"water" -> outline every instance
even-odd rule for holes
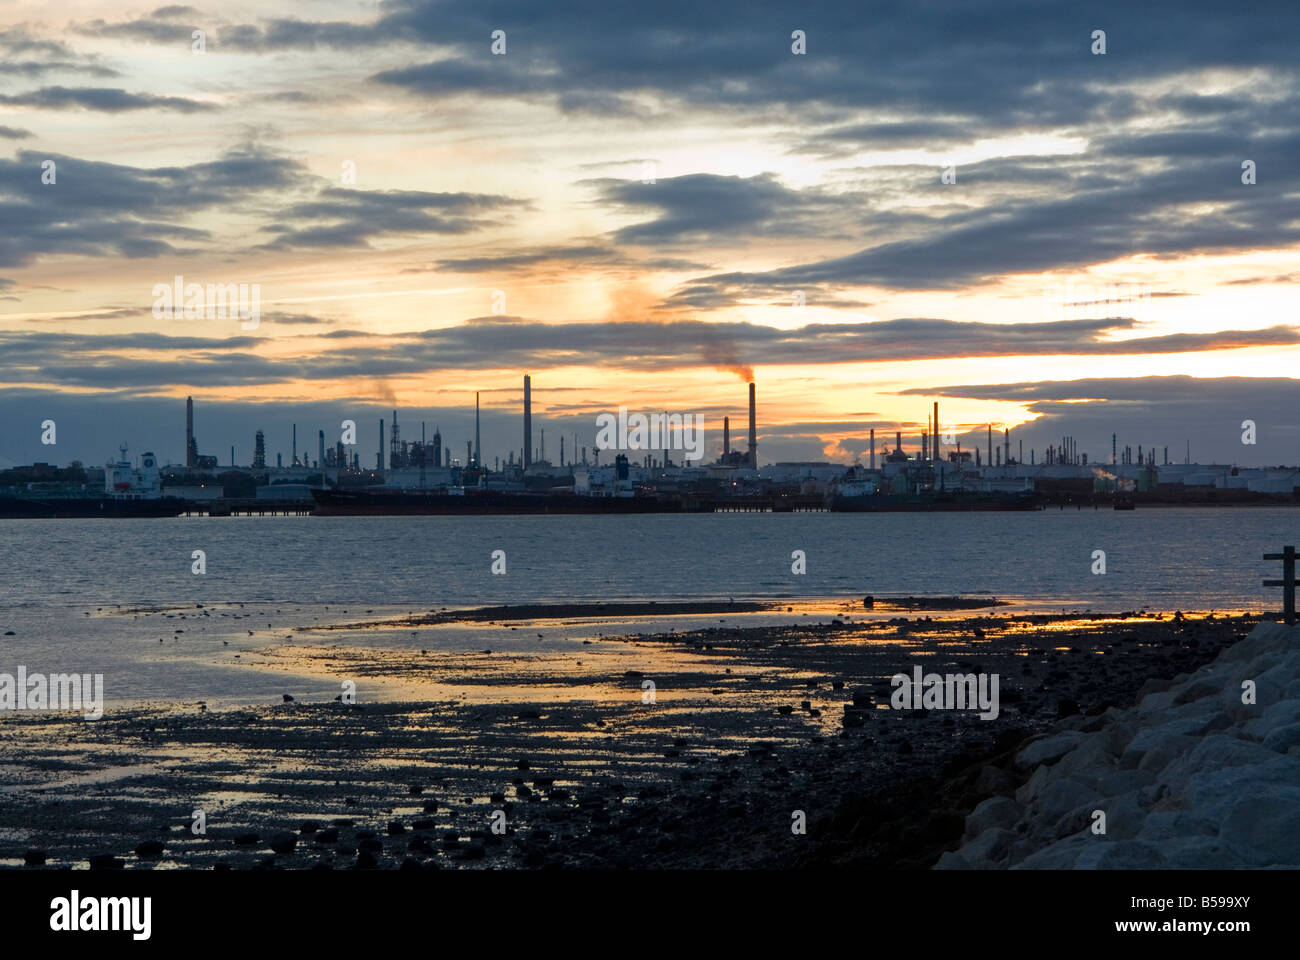
[[[106,672],[119,699],[269,696],[283,689],[286,677],[257,672],[229,659],[236,648],[248,651],[282,640],[293,625],[365,619],[364,612],[496,604],[631,599],[860,597],[864,595],[992,595],[1032,609],[1278,609],[1281,592],[1259,581],[1280,576],[1280,565],[1261,556],[1300,539],[1300,512],[1286,508],[1140,508],[1132,513],[1103,510],[952,514],[723,514],[707,516],[638,516],[335,518],[287,517],[0,521],[0,635],[0,672],[13,672],[19,662],[30,670]],[[120,613],[118,605],[187,608],[187,617]],[[807,575],[792,574],[792,551],[806,552]],[[206,575],[190,572],[196,549],[206,554]],[[1106,574],[1092,574],[1095,550],[1105,550]],[[496,550],[505,551],[506,575],[491,573]],[[463,643],[481,644],[468,630]],[[357,639],[332,634],[330,643]]]
[[[1300,538],[1300,512],[1284,508],[1170,508],[1119,512],[1108,510],[951,514],[723,514],[706,516],[448,517],[337,518],[287,517],[0,521],[0,607],[211,602],[407,603],[430,606],[619,599],[673,599],[695,597],[811,597],[864,594],[991,594],[1047,603],[1064,602],[1102,607],[1257,606],[1279,593],[1261,586],[1263,576],[1280,577],[1280,564],[1263,562],[1262,555]],[[807,574],[791,574],[793,550],[806,551]],[[1105,550],[1107,574],[1091,574],[1093,550]],[[207,574],[191,573],[193,550],[206,552]],[[494,550],[506,551],[506,575],[491,573]]]

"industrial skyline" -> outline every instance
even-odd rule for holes
[[[259,468],[328,467],[359,471],[422,467],[470,467],[496,471],[516,466],[526,470],[536,462],[558,465],[592,464],[609,463],[616,450],[596,451],[594,423],[559,431],[558,460],[545,456],[545,428],[539,428],[539,444],[533,445],[532,376],[524,373],[521,404],[513,414],[522,442],[511,446],[507,429],[495,431],[501,441],[495,452],[483,458],[480,392],[475,391],[471,439],[466,438],[466,458],[455,456],[451,439],[445,440],[440,421],[434,424],[431,439],[427,434],[427,420],[420,420],[420,441],[405,441],[400,426],[415,419],[410,412],[400,417],[398,408],[377,419],[374,433],[366,431],[370,421],[352,420],[353,443],[326,439],[326,430],[318,429],[317,459],[309,457],[307,447],[299,448],[296,421],[290,424],[287,452],[272,445],[269,458],[263,428],[256,429],[245,460],[236,459],[234,445],[229,459],[202,452],[195,430],[195,398],[185,398],[184,457],[178,460],[159,453],[162,464],[209,470],[233,466]],[[816,462],[858,463],[873,470],[888,460],[960,460],[976,467],[1010,464],[1095,466],[1145,464],[1155,466],[1196,462],[1215,463],[1215,459],[1193,460],[1190,437],[1182,446],[1158,443],[1149,437],[1135,444],[1128,436],[1121,445],[1117,431],[1109,434],[1109,447],[1099,450],[1068,434],[1050,438],[1039,448],[1034,437],[1027,448],[1022,430],[1016,430],[1014,458],[1011,427],[990,423],[957,429],[940,421],[940,401],[934,400],[923,423],[883,430],[868,425],[862,430],[860,455],[845,461],[790,459],[759,461],[757,383],[748,383],[748,431],[745,450],[731,449],[730,414],[721,415],[721,431],[706,441],[700,464],[713,463],[756,469],[765,463]],[[632,451],[636,460],[662,466],[666,450]],[[166,441],[144,443],[153,451],[169,449]],[[1244,466],[1275,466],[1283,463],[1233,461]],[[366,435],[377,438],[370,455],[365,452]],[[509,410],[501,411],[504,424],[512,418]],[[564,454],[566,437],[570,443],[567,461]],[[93,466],[94,459],[72,458]]]
[[[716,448],[738,384],[757,380],[763,396],[760,459],[850,461],[864,452],[866,429],[918,435],[936,398],[961,432],[1010,427],[1039,450],[1066,434],[1100,458],[1112,435],[1209,460],[1269,463],[1300,461],[1294,403],[1300,344],[1292,303],[1300,240],[1292,219],[1300,111],[1289,31],[1300,13],[1289,7],[1250,17],[1206,3],[1185,19],[1115,2],[1090,7],[1112,43],[1104,53],[1072,10],[1048,4],[980,11],[942,1],[926,25],[889,3],[861,22],[843,11],[748,4],[553,12],[494,55],[491,11],[411,0],[308,12],[279,0],[254,8],[165,7],[134,15],[105,0],[87,0],[64,18],[25,2],[0,9],[0,57],[25,66],[0,91],[0,205],[9,232],[0,241],[0,465],[50,459],[99,461],[123,439],[176,461],[171,406],[192,395],[206,412],[203,454],[248,460],[257,428],[281,451],[287,425],[354,419],[367,430],[393,407],[472,444],[471,394],[481,395],[481,453],[518,448],[506,419],[520,406],[518,370],[533,374],[536,428],[568,439],[601,409],[689,409],[705,415]],[[180,278],[204,286],[258,286],[258,322],[217,314],[155,316],[152,290]],[[1017,53],[968,42],[970,19]],[[37,424],[60,422],[58,452],[39,448]],[[609,57],[598,38],[614,37],[633,54]],[[1255,447],[1239,442],[1244,420],[1260,425]],[[206,31],[207,53],[192,52],[192,30]]]

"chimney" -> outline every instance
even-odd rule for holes
[[[294,424],[292,428],[292,438],[291,465],[296,466],[298,462],[296,440],[296,424]],[[381,434],[381,449],[382,447],[382,432]],[[381,431],[382,429],[382,420],[381,422]]]
[[[934,460],[938,461],[940,458],[940,452],[939,439],[940,429],[938,409],[938,403],[936,400],[933,405],[933,418],[932,422],[933,440],[933,446],[932,455]]]
[[[481,440],[480,429],[480,416],[479,393],[476,391],[476,408],[475,431],[474,456],[473,460],[476,467],[481,467],[481,448],[480,444]]]
[[[525,470],[530,466],[532,455],[531,430],[531,379],[529,375],[524,375],[524,421],[523,466]]]
[[[896,443],[895,452],[897,453],[901,452],[901,431],[896,431]]]
[[[193,436],[193,402],[192,397],[187,397],[186,410],[186,466],[191,468],[196,466],[194,454],[195,446]]]
[[[384,421],[382,416],[379,421],[379,446],[377,460],[377,470],[383,471],[384,467]]]
[[[986,464],[991,467],[993,464],[993,452],[991,434],[991,423],[989,423],[987,427],[987,457]]]
[[[749,453],[750,467],[757,469],[756,411],[755,384],[750,381],[749,388]]]
[[[874,435],[874,428],[870,428],[870,469],[874,471],[876,467],[875,440]]]
[[[729,417],[724,416],[724,439],[723,452],[724,456],[730,452],[729,437]]]
[[[324,486],[325,450],[324,433],[323,429],[318,431],[319,457],[318,465],[322,471],[322,486]]]

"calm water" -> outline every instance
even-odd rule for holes
[[[0,521],[0,606],[223,602],[472,604],[623,598],[830,596],[870,593],[956,594],[983,593],[1048,602],[1061,601],[1107,607],[1257,606],[1279,591],[1261,587],[1262,576],[1280,577],[1280,564],[1265,564],[1261,554],[1300,540],[1300,511],[1285,508],[1207,509],[1017,513],[856,515],[836,514],[605,517],[221,518],[110,521],[100,520]],[[793,550],[807,553],[807,574],[791,574]],[[1092,551],[1105,550],[1107,574],[1092,575]],[[191,573],[193,550],[206,552],[207,574]],[[506,551],[506,575],[491,574],[494,550]]]
[[[1264,563],[1262,554],[1300,540],[1300,511],[1281,508],[1023,512],[1019,513],[855,515],[840,514],[593,517],[258,518],[0,521],[0,671],[103,672],[111,701],[150,699],[264,700],[291,686],[301,695],[337,693],[337,686],[257,670],[234,658],[282,641],[291,627],[361,619],[406,608],[554,601],[752,597],[804,599],[897,594],[989,594],[1041,609],[1278,609],[1280,591],[1260,585],[1261,578],[1280,576],[1280,563]],[[327,635],[330,643],[388,643],[446,649],[527,649],[536,632],[475,628]],[[118,606],[170,606],[174,615],[119,612]],[[807,575],[790,572],[794,550],[807,554]],[[206,575],[190,572],[195,549],[206,552]],[[1091,573],[1095,549],[1106,552],[1106,575]],[[496,550],[506,551],[506,575],[490,572]],[[541,640],[578,642],[568,629]],[[660,622],[636,629],[666,629]]]

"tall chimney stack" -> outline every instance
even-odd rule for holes
[[[749,458],[751,467],[757,469],[756,411],[755,384],[750,381],[749,388]]]
[[[729,437],[729,417],[724,416],[724,438],[723,454],[725,455],[730,452]]]
[[[186,466],[192,468],[196,466],[194,453],[195,447],[193,436],[193,402],[192,397],[187,397],[186,408]]]
[[[379,446],[377,458],[377,470],[384,471],[384,421],[382,417],[379,420]]]
[[[319,457],[318,465],[322,472],[322,485],[324,485],[325,453],[324,429],[318,431]]]
[[[476,391],[476,413],[475,428],[474,459],[474,466],[481,468],[482,464],[481,457],[480,413],[479,394]]]
[[[940,460],[940,442],[939,438],[940,432],[940,428],[938,406],[938,402],[934,400],[933,409],[933,414],[932,429],[933,433],[932,450],[933,459],[937,461]]]
[[[531,379],[529,375],[524,375],[524,421],[523,466],[525,470],[531,465],[532,459],[531,426]]]
[[[870,428],[870,469],[874,471],[876,467],[875,440],[874,433],[874,428]]]

